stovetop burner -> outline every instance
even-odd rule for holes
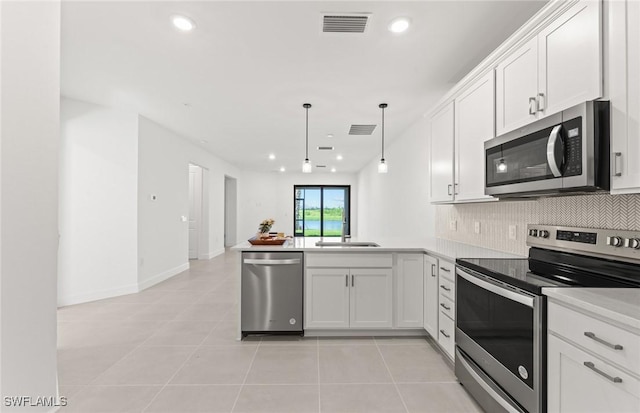
[[[540,294],[543,287],[597,287],[620,288],[640,288],[640,262],[631,262],[627,257],[630,251],[616,249],[608,230],[568,228],[544,226],[530,226],[528,243],[531,247],[529,253],[529,258],[515,259],[463,258],[456,260],[459,266],[490,276],[507,284],[535,294]],[[627,237],[637,237],[634,232]],[[566,234],[572,234],[571,239],[567,239]],[[616,259],[621,256],[624,260]]]

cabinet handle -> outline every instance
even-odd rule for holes
[[[536,98],[534,97],[530,97],[529,100],[529,114],[531,115],[535,115],[537,110],[536,105]]]
[[[346,275],[345,276],[345,286],[347,287],[349,286],[348,282],[348,278],[349,278],[348,274]]]
[[[539,112],[543,112],[545,109],[545,100],[544,102],[545,97],[544,93],[538,93],[537,106],[537,111]]]
[[[605,345],[615,350],[622,350],[624,346],[617,344],[612,344],[598,337],[592,332],[584,332],[584,335],[589,338],[595,341]]]
[[[458,183],[454,183],[454,195],[458,195],[459,193],[457,189],[459,185]]]
[[[440,269],[446,272],[450,273],[452,271],[449,269],[441,266]]]
[[[432,277],[436,277],[435,270],[436,265],[435,264],[431,264],[431,275]]]
[[[452,188],[452,184],[448,184],[447,187],[447,192],[450,197],[452,195],[451,190]]]
[[[440,288],[446,291],[450,291],[452,290],[444,285],[440,285]]]
[[[614,163],[614,176],[622,176],[621,162],[622,153],[620,152],[614,152]]]
[[[583,364],[588,368],[601,375],[602,376],[615,383],[622,383],[623,380],[619,377],[614,377],[596,368],[593,362],[584,362]]]
[[[446,310],[450,310],[451,308],[445,304],[444,303],[440,303],[440,306],[444,308]]]
[[[351,278],[351,285],[353,288],[354,284],[354,275],[352,275]]]
[[[445,331],[441,329],[440,331],[446,338],[450,338],[450,334],[449,336]]]

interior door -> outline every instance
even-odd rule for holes
[[[499,64],[496,69],[496,135],[500,135],[529,123],[537,118],[537,110],[536,99],[538,91],[538,48],[537,37],[534,37]]]

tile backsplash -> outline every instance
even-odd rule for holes
[[[640,194],[620,195],[599,194],[576,196],[543,198],[530,201],[504,201],[468,204],[444,205],[436,206],[436,233],[438,237],[521,255],[527,255],[526,238],[526,226],[530,223],[596,228],[609,228],[631,230],[640,230]],[[509,226],[516,226],[515,240],[509,238]],[[476,223],[479,223],[479,234],[475,231]],[[455,230],[451,227],[454,220]]]

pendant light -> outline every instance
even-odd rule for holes
[[[311,173],[312,171],[312,166],[309,160],[308,153],[308,112],[309,108],[313,105],[306,103],[302,105],[305,108],[306,112],[306,144],[305,159],[302,166],[302,172],[305,173]]]
[[[388,171],[388,166],[386,163],[384,156],[384,109],[388,106],[386,103],[382,103],[378,105],[380,106],[378,107],[382,109],[382,127],[381,131],[382,139],[382,155],[380,161],[378,165],[378,173],[387,173]]]

